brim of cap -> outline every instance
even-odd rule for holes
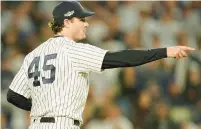
[[[84,10],[80,15],[81,16],[77,16],[81,18],[92,16],[95,15],[95,12],[92,12]]]

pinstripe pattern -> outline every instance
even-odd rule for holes
[[[77,43],[65,37],[57,37],[55,38],[51,38],[49,39],[27,55],[24,60],[23,64],[21,68],[15,77],[11,84],[10,89],[26,97],[27,98],[31,98],[32,100],[31,119],[36,118],[38,119],[43,116],[49,116],[59,118],[56,120],[56,124],[48,123],[32,122],[30,129],[65,129],[72,128],[79,129],[79,127],[74,125],[68,121],[74,119],[79,120],[82,124],[82,112],[83,112],[87,97],[89,88],[88,79],[89,72],[101,72],[101,67],[104,56],[107,51],[88,44]],[[34,77],[30,78],[28,76],[28,69],[34,58],[39,57],[40,60],[38,66],[38,70],[40,73],[37,79],[40,81],[40,86],[33,86]],[[43,81],[49,79],[53,76],[51,75],[55,75],[55,79],[52,83],[48,83],[44,84]],[[54,68],[52,66],[56,67],[55,74],[53,74],[50,68]],[[30,72],[33,73],[36,71],[35,67],[34,65]],[[45,62],[43,61],[47,58],[47,54],[49,59]],[[55,58],[50,57],[53,53]],[[42,77],[45,78],[42,81]]]

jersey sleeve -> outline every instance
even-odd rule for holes
[[[28,80],[27,76],[25,72],[24,63],[23,63],[20,69],[17,73],[12,81],[10,86],[9,88],[15,92],[27,98],[30,98],[31,94],[31,90],[29,86],[28,85]]]
[[[95,46],[94,46],[87,44],[79,43],[75,43],[77,44],[70,46],[68,52],[68,56],[69,56],[71,61],[76,69],[80,69],[82,71],[96,72],[100,72],[103,70],[101,69],[104,57],[107,51],[108,50],[104,50]]]

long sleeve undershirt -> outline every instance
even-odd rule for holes
[[[15,92],[10,89],[9,88],[7,95],[7,101],[11,103],[17,107],[25,110],[30,111],[31,109],[32,104],[30,99],[28,99],[21,95]]]
[[[167,56],[167,52],[166,48],[157,48],[159,49],[143,50],[126,50],[115,52],[107,52],[104,58],[102,66],[102,69],[121,68],[119,67],[132,67],[137,66],[150,62],[160,59],[168,57]]]

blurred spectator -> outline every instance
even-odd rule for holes
[[[155,106],[155,107],[152,113],[150,113],[147,117],[146,121],[145,121],[143,129],[179,129],[179,127],[171,118],[169,114],[170,110],[168,105],[164,100],[160,100]]]
[[[163,1],[162,3],[164,7],[163,10],[165,12],[170,12],[171,13],[173,18],[176,20],[181,21],[182,19],[182,13],[178,6],[178,1]]]
[[[201,17],[199,13],[196,8],[194,8],[192,7],[192,3],[190,2],[187,4],[186,4],[182,10],[183,12],[183,28],[185,31],[189,36],[192,41],[194,41],[193,43],[197,42],[195,40],[196,38],[201,36],[201,27],[200,25],[201,21]]]
[[[20,31],[24,36],[26,36],[35,32],[34,28],[35,30],[35,28],[33,24],[33,22],[30,16],[29,15],[34,3],[35,2],[22,2],[19,4],[20,5],[16,7],[13,13],[13,20],[10,21],[13,22],[13,23]]]
[[[128,31],[130,32],[126,32],[124,35],[124,42],[127,48],[130,49],[142,49],[142,45],[140,43],[139,35],[140,37],[139,32],[138,34],[136,30],[135,32],[133,31]]]
[[[19,70],[24,59],[24,56],[19,49],[20,48],[15,47],[17,48],[13,48],[8,54],[9,59],[10,57],[10,66],[11,64],[10,70],[15,74],[16,74],[18,70]]]
[[[131,120],[133,120],[133,112],[134,114],[133,104],[136,103],[138,94],[139,94],[140,82],[141,81],[139,77],[136,69],[132,68],[124,68],[126,69],[122,69],[119,74],[119,80],[120,86],[119,90],[120,94],[118,98],[118,102],[123,113],[125,115]]]
[[[151,17],[151,5],[147,5],[149,6],[140,6],[139,11],[140,11],[139,14],[139,22],[138,26],[140,31],[140,39],[141,45],[144,47],[142,48],[146,48],[148,49],[152,48],[152,35],[157,34],[158,30],[157,24],[158,24],[156,20]],[[139,2],[137,3],[141,3],[143,2]],[[148,4],[143,4],[146,5]]]
[[[152,100],[150,95],[148,91],[144,90],[145,91],[140,92],[137,102],[134,106],[134,123],[135,129],[143,129],[144,123],[147,116],[149,114],[152,107],[151,106]]]
[[[115,129],[119,129],[117,128],[122,129],[120,128],[129,129],[133,129],[133,125],[132,124],[128,119],[129,118],[127,118],[122,114],[118,105],[116,104],[111,103],[110,105],[106,106],[107,110],[107,112],[106,110],[108,116],[107,119],[108,123],[112,124],[112,128]]]
[[[161,43],[161,47],[165,47],[170,46],[177,45],[176,38],[176,34],[180,31],[181,27],[182,26],[178,23],[179,22],[175,20],[172,15],[174,15],[170,12],[166,11],[167,12],[164,12],[160,19],[158,26],[158,33],[160,37]]]
[[[119,27],[121,31],[125,33],[133,30],[136,30],[139,23],[139,17],[138,10],[134,7],[136,7],[136,2],[134,1],[125,1],[118,7],[117,12],[117,14],[119,18],[120,25]]]
[[[183,124],[182,122],[180,129],[200,129],[197,125],[191,122],[184,122]]]
[[[1,113],[1,129],[5,129],[6,128],[6,124],[7,122],[5,116],[5,114]]]
[[[11,68],[11,65],[9,64],[11,64],[9,59],[5,58],[4,57],[1,63],[1,75],[4,75],[2,76],[1,77],[1,92],[6,92],[3,90],[7,90],[14,76],[14,72],[13,74],[10,68]]]
[[[103,41],[108,34],[109,33],[108,30],[109,32],[108,28],[109,29],[108,25],[96,17],[94,19],[90,21],[90,25],[87,30],[87,35],[91,35],[87,37],[87,39],[89,42],[90,43],[95,45],[100,46],[102,41]]]
[[[151,96],[153,106],[154,105],[157,103],[158,103],[158,102],[163,96],[164,91],[162,91],[162,87],[159,86],[161,85],[158,85],[155,81],[152,81],[148,82],[148,84],[149,85],[147,89]]]
[[[155,35],[152,36],[152,47],[155,48],[159,48],[161,44],[160,39],[160,37],[159,36],[155,34]]]
[[[108,128],[109,127],[108,123],[105,122],[106,118],[106,116],[104,110],[102,108],[98,108],[97,107],[96,112],[93,119],[88,123],[87,124],[84,128],[85,129],[97,129]]]
[[[103,106],[105,107],[98,108],[96,118],[88,123],[88,125],[86,125],[85,129],[103,129],[101,128],[110,129],[133,129],[133,125],[132,124],[126,117],[122,115],[118,106],[119,105],[113,104],[115,103],[111,103],[109,104]]]
[[[41,17],[45,20],[50,21],[48,20],[52,20],[52,12],[54,8],[58,3],[59,5],[59,2],[57,1],[47,1],[49,2],[43,1],[39,1],[41,2],[37,2],[37,10],[36,8],[38,14],[39,12],[40,16]]]
[[[168,99],[169,103],[173,106],[177,106],[184,105],[185,101],[181,94],[182,94],[181,87],[180,88],[178,84],[177,84],[173,81],[169,83],[168,88]]]
[[[201,79],[200,81],[201,76],[200,72],[198,68],[198,65],[196,68],[195,64],[194,64],[189,71],[188,77],[187,78],[187,82],[184,93],[185,96],[184,97],[185,100],[188,105],[196,105],[196,104],[201,98]]]
[[[201,99],[196,103],[193,113],[193,122],[194,122],[201,127]]]

